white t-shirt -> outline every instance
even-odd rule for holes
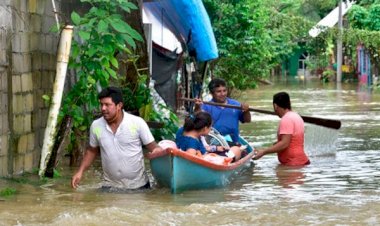
[[[92,123],[90,130],[90,147],[100,147],[103,172],[106,185],[123,188],[134,189],[145,185],[148,181],[148,177],[145,171],[143,151],[142,150],[142,145],[146,145],[154,141],[154,138],[151,133],[147,124],[142,118],[123,112],[123,119],[118,128],[115,135],[103,117],[96,120]]]

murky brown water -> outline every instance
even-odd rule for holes
[[[255,166],[244,173],[225,189],[191,191],[176,195],[171,195],[168,189],[155,188],[146,193],[120,194],[100,193],[96,191],[100,176],[100,169],[94,168],[88,172],[78,191],[71,190],[69,183],[72,173],[75,169],[65,168],[61,170],[62,177],[41,186],[33,183],[17,183],[13,181],[0,180],[0,188],[11,187],[17,189],[17,194],[8,198],[0,198],[0,225],[380,225],[380,113],[380,94],[375,94],[354,84],[344,84],[337,88],[335,84],[322,85],[311,81],[301,82],[296,81],[245,92],[241,98],[247,100],[252,107],[271,110],[272,95],[278,91],[287,91],[291,94],[293,109],[304,115],[342,120],[342,128],[338,131],[307,125],[306,130],[306,145],[312,164],[303,168],[291,168],[279,167],[275,156],[266,156],[256,162]],[[242,126],[242,134],[257,147],[268,145],[274,141],[278,120],[275,116],[253,113],[253,122]]]

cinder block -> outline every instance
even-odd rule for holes
[[[6,92],[8,91],[8,76],[7,72],[0,72],[1,87],[0,85],[0,87],[1,91]],[[4,103],[3,101],[2,103]]]
[[[51,4],[45,4],[45,9],[44,14],[49,17],[53,17],[54,16],[54,12],[53,5]],[[58,5],[56,1],[55,7],[56,6],[57,11],[59,11],[59,3]]]
[[[22,95],[23,94],[14,94],[12,97],[12,101],[13,113],[16,114],[22,114],[24,112],[25,108],[25,101]]]
[[[23,14],[21,12],[17,10],[17,12],[12,14],[12,22],[11,20],[13,30],[15,31],[13,32],[20,32],[24,31],[25,25],[22,16],[19,15]],[[15,9],[19,9],[17,8],[15,7]]]
[[[25,53],[30,51],[30,44],[29,40],[30,38],[31,32],[25,31],[21,33],[20,34],[20,44],[21,52],[24,52]]]
[[[42,146],[44,133],[44,129],[40,127],[39,127],[37,131],[36,129],[35,136],[35,145],[38,150],[41,150]]]
[[[57,46],[53,45],[55,44],[55,39],[57,38],[53,35],[47,35],[45,41],[46,39],[46,44],[47,50],[46,52],[51,54],[54,55],[57,53]]]
[[[17,8],[22,12],[24,13],[28,12],[27,4],[27,0],[21,0],[19,1],[20,5],[18,6],[21,8]]]
[[[41,89],[42,87],[41,79],[42,77],[42,73],[39,71],[33,71],[32,75],[32,79],[35,85],[34,86],[37,91]]]
[[[12,5],[15,9],[19,9],[21,6],[20,7],[20,3],[21,5],[20,0],[12,0]]]
[[[3,72],[5,72],[7,69],[8,64],[9,64],[7,60],[6,49],[1,49],[1,46],[0,49],[0,65],[3,65],[1,66],[0,67],[0,73]]]
[[[42,69],[41,64],[42,66],[42,58],[41,53],[37,52],[33,52],[32,54],[31,52],[32,60],[31,58],[32,62],[32,70],[33,72],[38,71]]]
[[[20,23],[20,27],[18,28],[17,29],[22,32],[28,32],[30,29],[30,18],[29,20],[30,16],[29,13],[25,12],[21,12],[19,16],[20,16],[21,20]]]
[[[46,1],[37,0],[37,14],[42,15],[44,15],[46,4],[47,6]]]
[[[29,53],[25,53],[24,55],[23,53],[23,64],[24,62],[22,73],[27,73],[31,72],[32,67],[31,66],[31,56],[33,56]]]
[[[40,124],[42,128],[46,128],[47,121],[48,117],[48,112],[50,111],[46,108],[47,109],[41,109],[41,116],[40,114],[41,118],[41,124]]]
[[[21,91],[24,92],[28,92],[33,91],[33,86],[32,73],[25,73],[21,75]]]
[[[0,156],[6,156],[8,153],[8,148],[9,150],[8,143],[8,138],[9,140],[8,134],[2,134],[0,137],[1,142],[0,143]]]
[[[9,128],[8,113],[6,112],[2,114],[1,117],[2,125],[0,129],[1,134],[0,135],[7,134],[9,133]]]
[[[1,112],[8,112],[8,93],[4,92],[1,95],[1,104],[0,108],[2,109]]]
[[[25,171],[29,172],[32,171],[33,167],[33,162],[34,158],[33,158],[34,156],[33,155],[34,153],[32,152],[27,153],[25,154],[24,167],[24,171]]]
[[[41,67],[42,71],[48,70],[49,59],[48,54],[44,53],[41,53]],[[45,38],[44,40],[44,36],[41,36],[42,40],[41,38],[41,42],[44,42]]]
[[[8,104],[7,99],[2,98],[5,97],[3,96],[7,97],[7,94],[5,93],[1,93],[0,91],[0,102],[2,106],[0,106],[0,114],[7,114],[8,110]],[[1,133],[1,128],[0,131]]]
[[[20,154],[16,155],[14,159],[13,170],[13,174],[15,175],[22,174],[24,171],[24,156],[23,154]]]
[[[13,128],[16,135],[20,135],[24,133],[24,124],[23,126],[24,120],[23,115],[14,115],[13,120],[14,118],[13,123]]]
[[[28,133],[32,131],[32,123],[31,118],[32,120],[31,113],[26,113],[28,114],[25,114],[23,118],[24,120],[24,132]]]
[[[12,56],[13,63],[12,64],[12,69],[14,74],[19,74],[23,72],[24,57],[22,53],[13,53]]]
[[[7,44],[7,34],[5,30],[0,30],[0,49],[2,50],[6,48]],[[2,17],[3,16],[0,16],[0,20]]]
[[[12,90],[14,94],[17,93],[23,92],[22,91],[21,80],[21,76],[16,74],[17,75],[12,75]]]
[[[0,176],[8,176],[8,157],[6,156],[0,156]]]
[[[50,72],[47,70],[46,70],[42,72],[42,89],[47,90],[51,90],[52,88],[52,82],[50,81],[54,80],[50,77],[52,77]]]
[[[34,106],[34,97],[32,93],[27,93],[24,97],[26,101],[25,104],[25,111],[28,112],[32,112],[36,106]]]
[[[46,107],[44,106],[44,102],[42,98],[42,95],[44,95],[43,91],[39,89],[40,90],[36,90],[34,97],[34,104],[35,108],[34,111],[35,111],[38,109]]]
[[[46,35],[40,33],[39,36],[38,50],[39,50],[43,53],[45,53],[46,49],[46,40],[45,42],[46,38]],[[45,61],[43,60],[43,62],[47,62]]]
[[[23,134],[25,135],[21,135],[18,139],[17,146],[17,153],[20,154],[25,154],[27,151],[27,143],[28,139],[27,135]]]
[[[28,139],[28,143],[27,150],[29,151],[33,151],[35,148],[35,135],[34,133],[30,133],[29,132],[28,137],[27,141]]]
[[[32,118],[33,128],[35,132],[35,136],[38,136],[38,133],[35,131],[38,131],[41,127],[41,119],[40,114],[41,116],[40,112],[41,112],[40,108],[36,109],[35,109],[33,113]],[[37,143],[36,143],[37,145],[39,144]]]
[[[58,57],[54,54],[51,54],[50,59],[51,63],[50,64],[51,68],[50,69],[52,73],[52,76],[53,80],[51,81],[54,81],[56,74],[57,58]]]
[[[38,165],[40,161],[41,156],[41,152],[37,150],[41,150],[41,148],[37,149],[36,148],[33,152],[33,160],[34,164],[33,167],[39,167],[39,165]]]
[[[23,52],[21,50],[21,32],[14,32],[14,33],[13,37],[11,41],[12,47],[12,52],[15,53],[19,53]]]
[[[40,39],[40,35],[34,32],[32,33],[31,33],[29,37],[30,45],[30,50],[31,52],[36,51],[38,50]],[[32,56],[32,60],[34,60],[33,58],[35,57],[36,53],[31,53],[33,54]],[[34,64],[33,67],[34,68],[35,68]]]
[[[28,5],[28,9],[29,13],[32,13],[33,14],[37,12],[37,0],[29,0],[28,3],[29,3]]]
[[[5,10],[2,10],[2,13],[0,13],[0,17],[1,25],[2,26],[5,28],[11,28],[11,24],[12,20],[9,18],[12,18],[12,11],[5,8]],[[2,0],[0,4],[5,5],[10,5],[8,4],[3,2],[5,1],[10,1],[8,0]]]
[[[42,33],[46,34],[50,33],[51,28],[56,25],[55,17],[53,15],[53,10],[50,10],[50,15],[47,15],[45,14],[43,18]],[[46,13],[47,11],[48,11],[47,9]]]

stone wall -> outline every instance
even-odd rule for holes
[[[50,31],[55,22],[52,4],[51,0],[1,0],[0,5],[0,126],[0,176],[10,176],[33,170],[38,167],[48,112],[48,106],[44,104],[42,97],[43,94],[51,95],[53,83],[55,78],[56,56],[59,39],[58,35]],[[60,1],[55,0],[56,5],[59,10]]]

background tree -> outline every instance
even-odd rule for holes
[[[353,53],[358,44],[363,44],[370,54],[371,63],[373,64],[372,71],[376,76],[379,76],[380,64],[380,0],[366,0],[364,1],[360,1],[358,5],[354,5],[350,11],[348,16],[350,24],[352,29],[347,32],[344,38],[347,47],[351,47]]]
[[[304,41],[308,31],[314,23],[312,23],[303,17],[299,16],[298,12],[304,1],[281,1],[282,4],[267,0],[260,0],[256,1],[242,0],[241,1],[229,0],[220,1],[214,0],[205,0],[204,2],[209,14],[214,30],[220,54],[218,61],[214,63],[213,72],[215,76],[223,77],[229,82],[231,87],[235,87],[239,89],[253,88],[257,86],[257,82],[261,79],[269,76],[271,70],[281,64],[284,58],[290,55],[296,47],[298,49],[298,43]],[[294,7],[298,9],[294,11]]]

